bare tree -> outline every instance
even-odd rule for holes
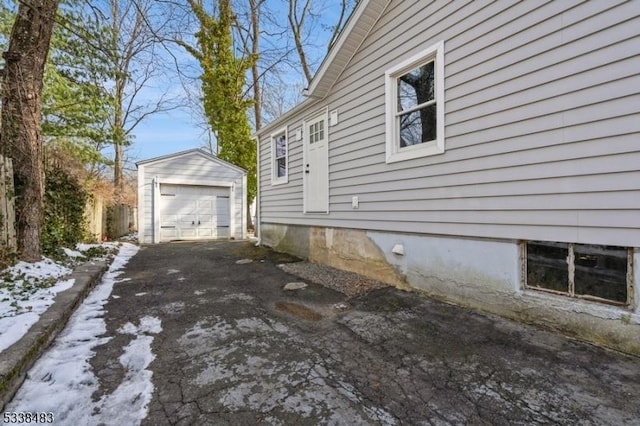
[[[258,58],[260,54],[260,25],[261,7],[265,0],[249,0],[250,10],[251,34],[251,54],[256,58]],[[254,120],[255,130],[259,130],[263,126],[262,109],[262,93],[258,60],[255,60],[252,65],[251,70],[253,90],[254,112]],[[252,216],[248,215],[249,219]]]
[[[114,109],[111,124],[114,149],[114,184],[117,189],[122,189],[124,182],[123,169],[125,148],[131,141],[134,129],[149,116],[176,108],[175,98],[168,94],[155,92],[153,98],[142,99],[165,70],[158,45],[161,40],[161,34],[169,24],[171,17],[165,14],[157,13],[152,0],[109,0],[109,9],[106,13],[111,32],[107,49],[113,72]],[[158,12],[166,12],[166,8]]]
[[[293,82],[285,81],[283,76],[275,73],[265,80],[263,86],[263,94],[261,108],[263,116],[267,123],[276,119],[292,108],[303,100],[302,94],[305,86],[304,82]]]
[[[302,5],[296,0],[289,0],[289,8],[288,19],[296,49],[304,75],[308,85],[311,81],[313,76],[309,63],[306,51],[304,44],[304,40],[303,36],[306,22],[311,13],[311,8],[312,0],[303,0]]]
[[[17,200],[16,209],[18,244],[21,259],[32,261],[40,259],[40,244],[43,213],[44,186],[43,153],[41,131],[41,100],[45,65],[49,50],[56,12],[59,4],[59,0],[31,0],[27,2],[20,2],[16,18],[11,33],[8,51],[3,53],[5,68],[3,72],[2,97],[2,120],[0,128],[0,141],[2,145],[2,153],[13,158]]]
[[[353,6],[349,0],[340,0],[339,16],[337,22],[332,26],[331,31],[332,32],[331,37],[327,46],[327,50],[330,50],[333,45],[337,39],[345,25],[349,15],[350,10],[352,10]]]
[[[308,84],[310,83],[313,77],[314,69],[314,61],[310,59],[310,49],[319,47],[313,44],[311,36],[317,27],[322,27],[332,33],[326,48],[328,50],[332,47],[343,28],[354,5],[357,0],[339,0],[337,21],[333,24],[328,25],[321,21],[325,11],[329,9],[335,9],[335,2],[327,2],[323,0],[289,0],[288,19],[289,25],[296,51],[298,55],[299,63]]]

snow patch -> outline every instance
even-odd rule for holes
[[[33,293],[25,300],[17,300],[15,291],[12,291],[7,288],[0,288],[0,353],[22,338],[28,331],[38,320],[43,313],[54,303],[55,296],[59,293],[72,287],[75,281],[73,278],[68,280],[60,281],[51,287],[39,289]]]
[[[64,251],[65,255],[71,258],[77,259],[78,258],[85,258],[86,256],[82,253],[78,251],[67,248],[63,248],[62,250]]]
[[[101,282],[89,295],[72,316],[67,326],[58,337],[51,348],[36,363],[11,403],[5,407],[6,411],[27,412],[54,412],[56,424],[139,424],[146,415],[147,407],[152,395],[151,372],[146,369],[154,357],[151,351],[152,337],[145,333],[158,333],[161,329],[159,318],[143,316],[138,326],[128,323],[122,328],[136,337],[125,348],[119,360],[126,370],[124,380],[112,394],[106,395],[97,401],[92,401],[92,394],[98,390],[98,381],[92,371],[89,361],[95,354],[94,348],[109,341],[112,337],[104,337],[106,326],[104,319],[104,307],[112,291],[116,278],[129,260],[140,249],[132,244],[124,243]],[[124,405],[134,409],[123,410]]]

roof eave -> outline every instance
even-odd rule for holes
[[[391,0],[361,0],[356,7],[338,38],[325,57],[309,86],[304,92],[306,96],[317,98],[324,98],[328,93],[349,62],[389,4]],[[335,59],[342,58],[339,65]]]

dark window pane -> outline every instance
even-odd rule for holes
[[[399,116],[400,142],[400,148],[431,141],[436,139],[436,105],[434,104],[419,110]]]
[[[595,296],[605,299],[623,303],[627,303],[627,250],[622,247],[595,245],[574,244],[575,266],[575,294]]]
[[[281,159],[277,159],[277,177],[282,177],[286,176],[286,159],[284,158],[279,158]]]
[[[286,136],[282,135],[276,138],[276,156],[277,158],[282,157],[286,155]]]
[[[564,292],[568,292],[568,266],[566,261],[568,254],[568,244],[536,241],[527,242],[527,286]]]
[[[434,73],[434,61],[414,69],[408,73],[398,77],[397,83],[398,85],[398,112],[404,111],[412,108],[434,99],[435,76]]]

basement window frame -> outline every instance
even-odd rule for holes
[[[633,247],[614,246],[602,244],[562,243],[548,241],[526,240],[522,240],[520,244],[521,246],[521,283],[523,289],[538,292],[563,296],[578,300],[583,300],[621,307],[623,308],[634,309],[635,301],[634,268],[634,251]],[[592,245],[610,247],[620,247],[625,249],[627,262],[626,273],[626,301],[622,302],[593,295],[585,294],[577,294],[575,290],[576,286],[575,277],[576,264],[575,260],[576,250],[576,246],[589,246]],[[547,243],[551,245],[558,244],[566,244],[567,248],[567,254],[566,261],[568,281],[567,282],[567,291],[561,291],[548,288],[529,285],[528,280],[528,256],[527,243]]]

